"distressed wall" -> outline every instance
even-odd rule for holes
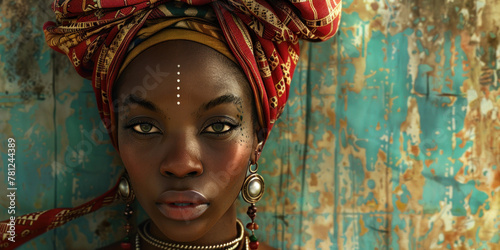
[[[289,105],[275,127],[259,164],[266,181],[267,193],[259,204],[260,236],[276,247],[289,249],[500,249],[500,94],[499,69],[500,0],[468,1],[449,0],[427,1],[393,1],[345,0],[341,28],[335,39],[322,43],[302,43],[302,56],[293,81]],[[0,2],[0,145],[2,164],[0,179],[6,180],[7,138],[14,137],[17,142],[17,214],[58,207],[78,205],[105,191],[113,185],[122,167],[100,123],[91,86],[76,75],[66,58],[49,50],[43,42],[42,23],[53,18],[48,9],[49,1],[20,0]],[[22,249],[47,249],[65,246],[70,249],[85,249],[103,246],[120,239],[123,205],[117,205],[76,220],[25,245]],[[7,200],[1,198],[0,219],[7,219]],[[0,182],[0,197],[6,197],[6,182]],[[241,204],[241,218],[246,222],[245,205]]]

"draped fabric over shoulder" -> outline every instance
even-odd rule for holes
[[[55,0],[52,7],[56,15],[56,22],[48,22],[43,26],[47,43],[53,50],[66,54],[78,73],[92,82],[100,115],[111,137],[114,147],[118,150],[112,95],[113,84],[134,52],[134,48],[151,37],[166,36],[162,31],[174,28],[189,32],[194,30],[214,38],[215,43],[222,40],[224,45],[210,45],[240,65],[250,84],[253,92],[260,126],[263,128],[263,137],[267,138],[275,121],[283,111],[287,99],[292,76],[299,59],[299,39],[318,41],[326,40],[335,34],[339,25],[341,10],[341,0],[275,0],[271,1],[255,0],[185,0],[177,1],[155,0]],[[14,248],[42,233],[113,202],[116,198],[116,186],[99,197],[78,207],[65,209],[60,208],[21,216],[16,219],[16,243],[7,241],[6,233],[8,229],[7,221],[0,223],[0,231],[4,236],[0,241],[0,245],[9,248]],[[26,218],[30,218],[28,224]]]

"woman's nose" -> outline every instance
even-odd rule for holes
[[[186,136],[175,136],[175,138],[171,138],[171,142],[167,143],[168,144],[165,155],[160,167],[160,171],[162,175],[167,176],[180,178],[189,177],[193,177],[201,175],[203,172],[203,167],[200,158],[200,154],[198,146],[194,139],[191,139]]]

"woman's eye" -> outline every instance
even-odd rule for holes
[[[141,123],[133,126],[133,130],[136,132],[143,134],[147,134],[158,133],[159,131],[154,125],[147,123]]]
[[[229,131],[235,126],[232,126],[228,124],[217,122],[219,123],[214,123],[208,126],[205,130],[205,132],[217,134],[224,133]]]

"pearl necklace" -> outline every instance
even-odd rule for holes
[[[205,246],[187,245],[178,244],[165,242],[155,238],[150,234],[149,229],[150,219],[143,224],[144,225],[138,227],[138,233],[135,238],[135,246],[136,250],[140,250],[140,238],[147,242],[147,243],[160,249],[171,250],[179,249],[186,250],[215,250],[219,249],[224,250],[232,250],[236,249],[243,240],[245,241],[245,249],[249,249],[249,241],[248,237],[244,233],[244,229],[242,223],[237,219],[238,231],[238,236],[235,240],[225,243],[214,245]]]

